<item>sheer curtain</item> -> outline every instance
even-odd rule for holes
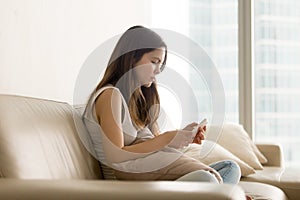
[[[172,30],[177,32],[186,36],[203,48],[213,62],[222,81],[225,94],[225,121],[238,122],[238,29],[238,0],[181,0],[177,1],[167,0],[162,1],[156,0],[152,0],[152,27]],[[194,71],[198,67],[202,70],[201,66],[193,66],[187,60],[171,52],[168,58],[168,67],[177,71],[188,81],[197,99],[197,105],[189,105],[190,113],[194,112],[196,106],[200,115],[198,119],[188,119],[191,120],[199,120],[206,117],[210,121],[213,114],[212,106],[211,91],[209,91],[207,85],[214,81],[214,77],[208,77],[200,76]],[[171,92],[166,92],[167,88],[163,88],[161,95],[162,107],[166,110],[172,121],[188,123],[185,119],[181,119],[182,113],[180,102],[172,103],[172,99],[176,99]],[[207,63],[203,63],[205,66]]]
[[[255,94],[256,112],[255,114],[256,140],[263,142],[273,141],[282,144],[287,165],[300,166],[300,144],[300,122],[300,29],[300,2],[296,0],[288,0],[284,1],[276,0],[254,0],[254,19],[255,37],[254,41],[255,59],[254,65],[255,73]]]

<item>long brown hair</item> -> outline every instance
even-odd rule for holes
[[[133,26],[126,31],[120,38],[115,47],[110,58],[107,68],[102,79],[90,96],[88,103],[90,103],[91,99],[99,89],[109,84],[113,85],[119,89],[124,97],[127,103],[132,121],[138,130],[139,129],[148,126],[154,135],[158,135],[159,129],[157,122],[160,110],[160,101],[157,89],[157,85],[153,82],[150,87],[139,86],[132,70],[137,62],[141,59],[144,54],[159,48],[165,48],[165,56],[161,69],[162,71],[167,59],[167,46],[159,35],[153,31],[142,26]]]

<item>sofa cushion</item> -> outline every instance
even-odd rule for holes
[[[288,200],[288,199],[285,193],[280,189],[274,186],[266,184],[260,183],[249,182],[245,182],[241,181],[238,185],[242,187],[246,194],[252,197],[253,200],[271,200],[269,199],[276,200]]]
[[[95,181],[79,180],[30,180],[0,179],[0,198],[7,200],[25,199],[32,200],[56,200],[60,199],[75,200],[181,200],[185,199],[192,200],[244,200],[245,194],[241,187],[236,185],[224,184],[219,184],[192,182],[162,181],[122,181],[100,180]]]
[[[211,164],[211,163],[223,160],[232,160],[236,162],[240,167],[242,176],[247,176],[247,175],[255,173],[255,170],[250,166],[228,151],[218,144],[207,140],[201,145],[195,144],[191,144],[186,148],[183,151],[186,155],[198,160],[206,164]]]
[[[299,169],[293,168],[271,167],[264,167],[264,169],[262,170],[256,170],[256,174],[253,174],[248,176],[241,179],[242,181],[255,182],[259,182],[268,184],[276,186],[284,191],[287,195],[289,199],[300,199],[300,176]]]
[[[266,164],[267,160],[263,155],[258,149],[250,138],[248,134],[241,125],[232,123],[227,123],[223,125],[223,126],[220,134],[215,132],[217,131],[215,130],[219,130],[217,126],[209,126],[208,129],[208,138],[206,139],[210,139],[209,135],[212,134],[219,134],[218,137],[215,136],[211,138],[217,138],[217,143],[219,144],[236,156],[243,161],[255,169],[263,169],[261,162]]]
[[[7,178],[42,179],[59,179],[66,178],[95,179],[101,177],[100,169],[98,163],[85,148],[80,138],[74,122],[75,113],[71,106],[66,103],[63,103],[47,100],[9,95],[0,95],[0,175]]]

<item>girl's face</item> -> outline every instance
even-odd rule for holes
[[[146,87],[150,87],[152,83],[156,81],[156,77],[154,77],[162,71],[160,69],[165,57],[165,48],[160,48],[144,54],[140,60],[138,61],[134,67],[135,73],[140,84]]]

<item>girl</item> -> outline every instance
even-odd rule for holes
[[[151,30],[141,26],[135,26],[128,29],[120,38],[112,54],[102,80],[100,82],[89,98],[83,117],[83,119],[91,137],[95,151],[101,163],[105,179],[136,180],[169,180],[192,181],[202,181],[220,183],[226,183],[237,184],[240,178],[240,168],[234,161],[223,161],[212,164],[208,166],[197,160],[180,153],[179,149],[193,142],[200,144],[203,139],[206,126],[199,127],[195,132],[191,131],[199,124],[193,122],[181,130],[176,130],[160,133],[157,121],[160,110],[160,101],[156,83],[156,76],[163,71],[167,58],[167,46],[158,34]]]

